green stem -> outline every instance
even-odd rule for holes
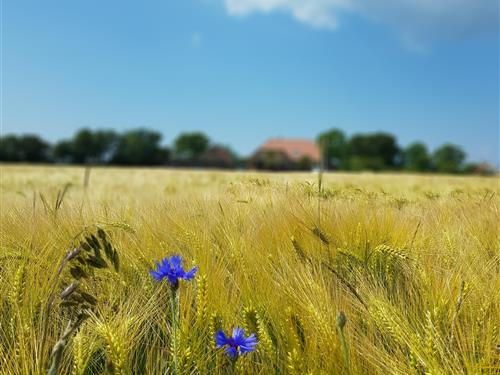
[[[179,374],[179,325],[180,321],[179,300],[179,291],[178,287],[172,287],[171,290],[170,306],[171,314],[171,345],[173,365],[173,374]]]
[[[342,348],[344,361],[346,369],[346,373],[350,375],[350,370],[349,353],[343,330],[343,328],[339,327],[338,326],[340,343]]]
[[[238,358],[239,357],[235,357],[230,359],[230,375],[232,375],[236,374],[236,365]]]

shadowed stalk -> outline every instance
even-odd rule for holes
[[[49,375],[57,375],[58,371],[62,358],[63,352],[67,344],[69,338],[77,329],[80,325],[83,319],[78,319],[75,321],[69,321],[67,326],[63,334],[54,346],[51,355],[51,365],[47,373]]]
[[[322,157],[321,158],[320,164],[320,168],[318,172],[318,184],[317,205],[318,226],[318,228],[321,228],[321,201],[323,182],[323,175],[325,167],[324,165],[325,161],[323,155],[323,153],[321,153]],[[324,147],[324,145],[322,145],[322,150]]]
[[[47,328],[51,311],[56,299],[56,291],[64,269],[69,265],[72,282],[63,289],[59,296],[60,301],[60,305],[64,310],[66,315],[71,317],[62,335],[53,347],[50,357],[51,366],[46,374],[53,375],[57,374],[63,357],[63,352],[67,345],[69,337],[75,333],[81,325],[88,317],[88,312],[92,310],[96,305],[98,301],[94,296],[80,289],[81,284],[93,274],[96,270],[108,268],[108,264],[101,254],[103,251],[107,260],[112,263],[117,272],[119,262],[117,253],[107,239],[107,236],[103,229],[98,229],[96,233],[100,240],[91,232],[81,241],[79,246],[67,252],[60,264],[54,282],[52,286],[43,318],[42,337],[42,349],[47,337]]]
[[[465,285],[465,281],[461,281],[459,295],[456,302],[455,311],[453,316],[452,321],[449,338],[449,345],[453,344],[454,334],[455,328],[457,320],[463,301]]]
[[[83,186],[86,191],[89,185],[91,169],[91,166],[86,165],[88,166],[85,167],[84,173]]]
[[[63,259],[60,264],[49,293],[47,304],[46,304],[42,320],[42,332],[40,342],[40,348],[44,349],[45,342],[47,337],[47,333],[49,322],[49,318],[51,310],[55,301],[56,295],[56,289],[62,273],[65,266],[70,261],[79,255],[82,250],[78,247],[74,249],[69,251],[68,251]],[[63,344],[62,349],[65,348]],[[54,354],[55,345],[53,351]],[[42,371],[41,367],[39,370]]]
[[[347,374],[350,374],[350,369],[349,352],[347,344],[345,339],[344,332],[343,330],[346,323],[346,317],[343,311],[340,311],[337,315],[337,316],[336,320],[339,333],[339,338],[342,349],[343,355],[346,371]]]

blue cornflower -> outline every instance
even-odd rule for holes
[[[255,351],[255,346],[258,342],[254,334],[253,333],[246,337],[244,335],[244,329],[237,327],[235,327],[232,332],[232,336],[227,337],[223,331],[221,330],[218,331],[215,336],[215,341],[218,349],[227,345],[226,352],[230,357],[236,358],[240,354],[244,354],[251,351]]]
[[[156,270],[150,270],[150,274],[152,275],[155,280],[159,281],[163,279],[163,278],[167,278],[173,287],[178,287],[178,279],[191,280],[199,268],[197,266],[186,272],[182,266],[182,256],[175,255],[170,257],[165,258],[160,262],[155,262],[156,266]]]

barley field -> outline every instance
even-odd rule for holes
[[[0,293],[0,374],[15,374],[199,374],[500,374],[500,292],[499,177],[459,177],[428,175],[372,174],[302,173],[273,174],[267,173],[104,168],[1,166]],[[183,256],[185,268],[199,267],[193,280],[181,280],[175,289],[166,280],[156,281],[149,272],[157,261],[175,254]],[[219,328],[229,333],[233,327],[243,327],[246,335],[254,333],[258,342],[254,350],[234,358],[215,345],[214,337]]]

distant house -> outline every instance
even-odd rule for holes
[[[296,139],[274,138],[267,141],[257,149],[249,161],[250,167],[258,169],[275,170],[310,170],[320,165],[320,151],[318,145],[313,141],[305,139]]]
[[[237,162],[235,157],[228,148],[218,145],[214,145],[210,147],[201,155],[200,160],[202,167],[223,168],[234,168]]]

